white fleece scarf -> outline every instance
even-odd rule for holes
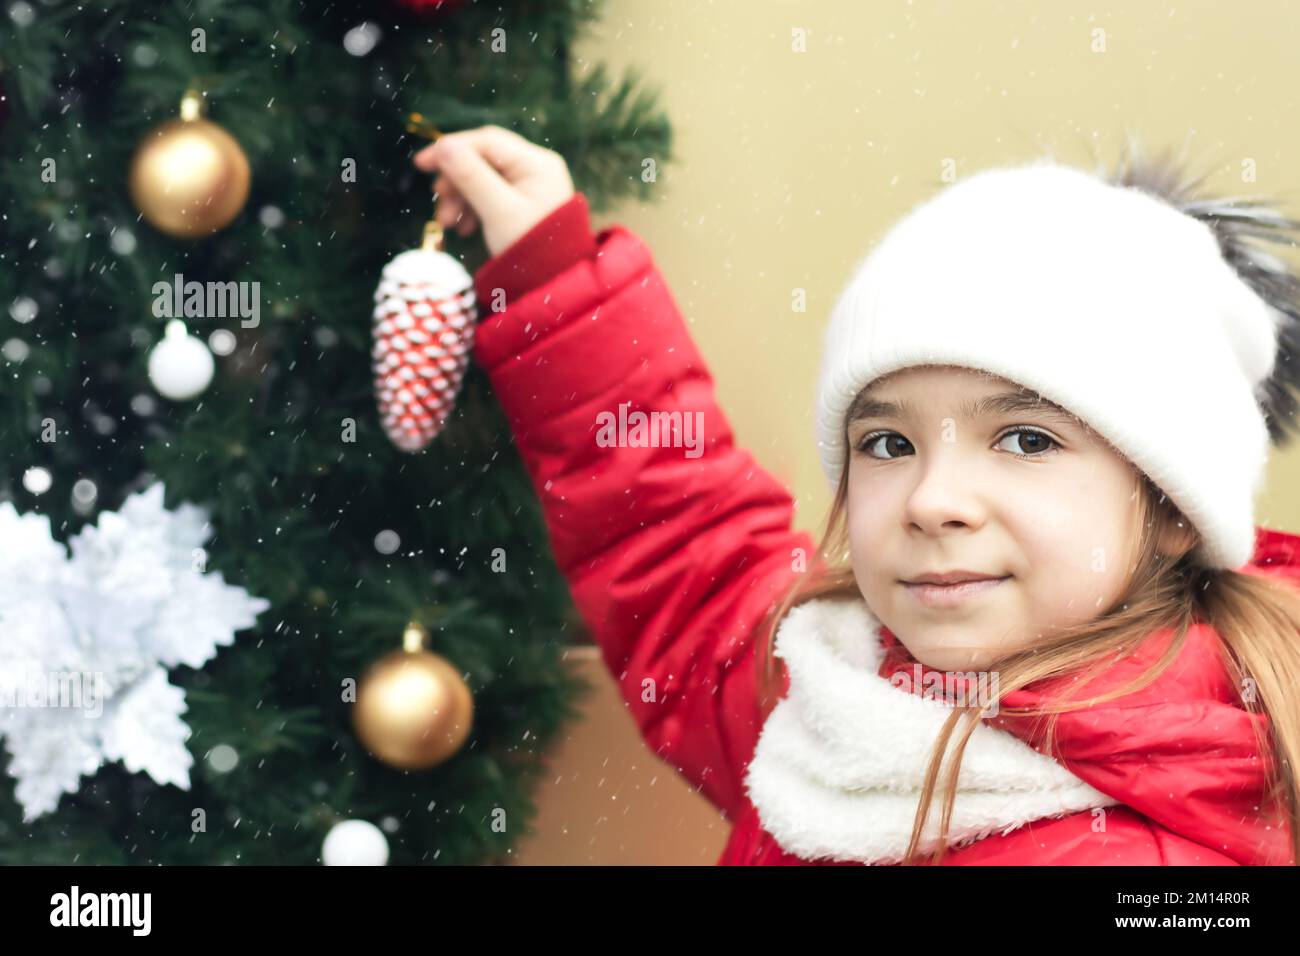
[[[929,757],[952,707],[941,700],[916,695],[878,675],[885,653],[880,634],[881,625],[861,599],[820,599],[805,602],[789,613],[778,629],[773,652],[785,660],[790,676],[789,694],[778,702],[764,724],[744,782],[764,828],[787,851],[807,860],[822,858],[884,864],[901,862],[909,841]],[[1030,821],[1118,803],[1009,732],[981,721],[964,751],[949,835],[950,849],[995,833],[1006,833]],[[923,834],[922,852],[937,850],[941,794],[936,793]]]

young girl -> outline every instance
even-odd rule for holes
[[[1299,225],[1258,204],[1198,199],[1172,162],[1138,160],[1104,176],[1045,161],[981,172],[943,190],[902,219],[859,266],[829,320],[816,404],[819,455],[835,496],[820,542],[792,529],[792,495],[733,441],[707,369],[645,244],[619,225],[591,233],[587,206],[560,156],[496,126],[446,135],[414,159],[437,176],[440,221],[466,236],[481,225],[491,257],[474,276],[483,315],[475,343],[542,503],[556,559],[645,740],[735,823],[720,864],[1295,864],[1300,702],[1300,537],[1253,526],[1252,509],[1271,441],[1286,440],[1300,368],[1300,283],[1252,240],[1283,240]],[[703,414],[703,453],[688,454],[670,425]],[[630,424],[613,445],[596,437],[611,415]]]

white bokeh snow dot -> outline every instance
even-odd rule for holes
[[[74,502],[84,505],[89,505],[93,504],[97,497],[98,491],[94,482],[90,479],[82,478],[75,482],[72,488],[71,494]]]
[[[32,5],[24,0],[19,0],[9,7],[9,15],[12,21],[19,27],[25,27],[34,22],[35,16],[35,11]]]
[[[378,25],[368,22],[364,22],[347,31],[343,39],[343,44],[346,51],[355,56],[364,56],[371,52],[382,35]]]
[[[132,398],[130,404],[133,412],[141,416],[146,416],[154,414],[157,408],[157,403],[153,396],[143,393],[139,393]]]
[[[374,543],[376,550],[383,554],[391,554],[397,551],[400,546],[400,537],[394,530],[386,529],[380,532],[375,536]]]
[[[22,482],[25,489],[34,495],[40,495],[48,491],[52,484],[52,476],[48,469],[38,466],[34,466],[27,469],[23,475]]]
[[[120,226],[115,228],[110,237],[110,247],[115,254],[122,255],[130,255],[137,249],[137,241],[130,230]]]
[[[237,343],[235,335],[229,329],[216,329],[208,336],[208,344],[211,351],[215,354],[222,356],[230,355],[235,349]]]
[[[35,300],[26,296],[20,296],[11,303],[9,310],[11,317],[16,321],[23,324],[29,323],[36,318],[39,310]]]
[[[283,212],[279,207],[272,205],[266,205],[259,212],[259,221],[265,227],[271,229],[278,229],[285,223],[285,216]]]
[[[227,744],[218,744],[209,751],[207,758],[209,766],[215,771],[222,773],[228,773],[236,767],[239,761],[238,754],[234,748]]]

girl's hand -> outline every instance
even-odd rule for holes
[[[412,157],[416,167],[427,172],[440,172],[432,187],[437,198],[436,221],[446,229],[454,228],[461,237],[469,236],[482,222],[484,241],[491,256],[500,253],[573,195],[574,188],[565,159],[556,152],[535,144],[519,134],[495,124],[443,135]]]

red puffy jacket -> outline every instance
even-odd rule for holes
[[[812,537],[792,528],[792,494],[733,442],[729,424],[715,401],[712,378],[645,243],[617,224],[592,234],[586,199],[580,192],[475,273],[482,313],[474,354],[489,376],[542,505],[556,560],[645,741],[735,823],[720,864],[806,864],[783,849],[764,828],[743,784],[762,726],[755,690],[755,640],[761,620],[794,581],[793,549],[814,554]],[[1084,782],[1116,800],[1103,833],[1094,832],[1094,814],[1082,812],[1036,821],[949,851],[946,864],[1293,864],[1288,827],[1281,817],[1260,815],[1264,770],[1251,733],[1252,716],[1238,704],[1211,630],[1198,625],[1171,671],[1141,692],[1059,718],[1056,758]],[[619,417],[623,413],[656,411],[704,417],[702,454],[652,443],[600,441],[601,422]],[[1300,537],[1260,527],[1250,571],[1300,581]],[[1032,746],[1040,743],[1034,723],[1001,716],[991,721]],[[879,674],[914,663],[886,630],[892,652]],[[1009,707],[1030,704],[1035,696],[1026,688],[1004,700]],[[1137,658],[1106,679],[1130,680]],[[505,309],[488,311],[503,292]]]

